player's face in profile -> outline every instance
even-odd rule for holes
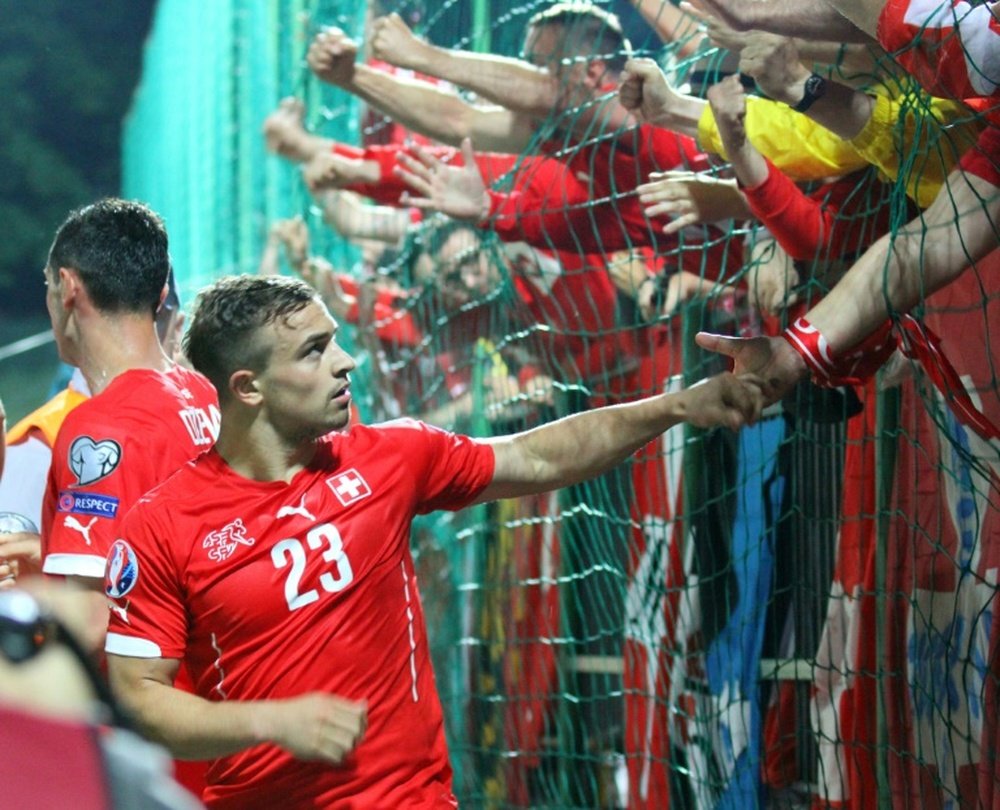
[[[258,377],[258,384],[263,397],[266,416],[279,433],[296,439],[316,437],[347,425],[349,418],[350,392],[348,375],[355,367],[354,361],[335,341],[337,324],[323,305],[314,299],[302,309],[265,327],[274,343],[266,369]]]

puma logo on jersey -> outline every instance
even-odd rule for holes
[[[107,477],[115,470],[121,461],[122,455],[122,446],[112,439],[95,440],[88,436],[78,436],[70,445],[68,459],[70,469],[76,477],[76,485],[86,485]]]
[[[306,508],[305,503],[308,494],[304,492],[297,506],[293,506],[287,505],[280,508],[276,515],[276,519],[297,515],[315,523],[316,519]]]
[[[238,518],[220,529],[212,532],[203,539],[203,548],[207,549],[209,558],[217,562],[225,561],[232,555],[238,545],[253,546],[256,542],[255,538],[247,537],[246,528],[242,520]]]
[[[90,530],[99,518],[94,517],[86,524],[81,524],[73,515],[67,515],[64,521],[64,526],[79,532],[82,534],[88,546],[93,544],[90,537]]]

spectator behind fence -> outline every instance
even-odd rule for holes
[[[924,214],[876,243],[824,299],[780,337],[741,341],[705,334],[698,339],[703,346],[734,357],[739,368],[752,368],[767,376],[769,398],[781,397],[801,378],[810,374],[824,381],[840,376],[844,363],[854,364],[853,349],[880,327],[891,311],[907,312],[927,295],[946,285],[1000,244],[996,233],[1000,208],[1000,133],[994,112],[986,111],[987,125],[974,146],[966,152]],[[912,8],[910,2],[810,2],[791,8],[771,2],[738,5],[728,0],[700,0],[735,28],[756,26],[784,34],[810,32],[817,19],[838,27],[846,37],[874,36],[910,70],[928,91],[994,106],[1000,99],[1000,77],[995,58],[999,24],[995,5]],[[807,26],[800,16],[804,13],[813,17]],[[915,340],[926,341],[927,335],[921,332]]]
[[[483,440],[453,435],[411,420],[346,428],[354,361],[336,344],[336,324],[308,285],[288,278],[246,276],[221,280],[202,292],[185,341],[187,355],[219,388],[222,419],[218,444],[133,508],[110,555],[107,591],[116,601],[108,636],[109,669],[115,691],[151,736],[182,756],[216,757],[205,798],[210,807],[332,807],[347,799],[369,806],[455,805],[442,725],[407,538],[415,514],[565,487],[609,468],[678,421],[735,428],[759,416],[757,381],[724,375],[681,392],[569,417],[522,434]],[[182,658],[194,669],[198,697],[172,689],[173,676]]]
[[[904,178],[908,195],[924,208],[932,202],[962,153],[974,144],[983,127],[961,102],[929,96],[909,78],[886,77],[869,85],[864,91],[810,73],[799,61],[793,40],[760,33],[751,34],[739,60],[742,73],[754,79],[771,98],[750,97],[747,104],[746,127],[749,140],[781,170],[796,180],[820,180],[876,165],[886,178],[895,180],[905,167]],[[621,90],[622,102],[644,120],[697,137],[699,145],[708,152],[728,157],[708,101],[678,92],[652,59],[630,60]],[[900,140],[918,155],[903,163],[898,147]],[[808,100],[802,98],[805,79],[815,75]]]
[[[388,62],[447,80],[476,93],[485,103],[473,106],[454,94],[420,82],[409,82],[354,62],[358,47],[340,29],[328,29],[318,35],[309,49],[309,67],[323,80],[352,92],[398,121],[441,142],[456,145],[469,136],[483,149],[518,153],[537,146],[539,125],[586,132],[591,125],[613,132],[629,118],[613,98],[601,100],[605,85],[612,84],[630,48],[616,17],[589,3],[558,4],[530,18],[525,32],[525,60],[435,47],[416,38],[397,14],[375,21],[370,45],[373,52]]]
[[[607,241],[617,236],[617,244],[598,245],[596,251],[622,249],[622,240],[656,241],[633,196],[620,193],[633,188],[650,171],[704,165],[693,139],[652,127],[634,127],[634,120],[620,106],[613,92],[619,72],[630,49],[615,17],[589,4],[558,4],[529,19],[524,43],[527,61],[432,47],[419,41],[398,18],[390,16],[375,25],[375,49],[384,51],[384,57],[461,84],[492,104],[478,107],[438,88],[385,75],[353,62],[357,47],[341,31],[328,31],[316,37],[309,51],[309,65],[320,78],[353,93],[411,127],[443,143],[458,145],[468,136],[479,149],[510,153],[543,151],[560,160],[570,181],[546,186],[544,213],[552,215],[545,225],[552,233],[550,247],[595,253],[594,241]],[[588,201],[598,202],[609,210],[588,220]],[[593,222],[611,223],[595,236]],[[662,249],[675,249],[677,241],[667,239]]]

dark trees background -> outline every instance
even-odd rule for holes
[[[53,231],[69,210],[99,196],[119,193],[120,127],[140,72],[142,48],[156,0],[0,0],[0,234],[0,316],[45,315],[41,271]]]

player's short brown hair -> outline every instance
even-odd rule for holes
[[[256,339],[256,333],[264,326],[294,314],[318,298],[314,289],[301,280],[279,276],[261,276],[243,275],[223,278],[202,290],[198,295],[189,328],[183,340],[184,352],[194,368],[206,376],[217,389],[220,399],[228,396],[228,383],[232,374],[241,369],[262,370],[268,362],[270,347]]]

